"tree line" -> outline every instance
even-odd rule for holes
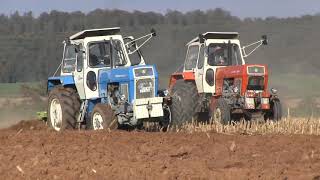
[[[270,37],[270,45],[262,48],[246,60],[250,63],[262,63],[270,65],[273,74],[287,73],[304,74],[320,74],[319,47],[318,43],[320,26],[320,15],[308,15],[299,17],[283,18],[272,17],[266,18],[247,18],[243,19],[234,16],[228,11],[219,8],[205,11],[197,10],[184,13],[177,11],[169,11],[164,14],[152,12],[142,12],[138,11],[130,12],[120,10],[98,9],[86,14],[82,12],[63,12],[57,11],[45,12],[36,17],[30,12],[22,14],[17,12],[11,15],[0,15],[0,83],[8,83],[44,80],[53,73],[60,63],[62,55],[62,41],[67,37],[77,32],[85,29],[111,27],[118,26],[122,28],[122,34],[138,36],[147,33],[152,28],[156,28],[158,36],[148,44],[142,50],[148,62],[157,65],[161,76],[161,84],[165,86],[170,74],[183,63],[186,49],[185,44],[200,33],[208,31],[238,31],[243,45],[259,39],[264,33]]]

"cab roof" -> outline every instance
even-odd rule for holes
[[[82,31],[75,34],[69,37],[71,38],[68,39],[73,40],[83,39],[87,37],[103,36],[114,35],[119,33],[120,31],[120,27],[112,27],[114,28],[109,28],[95,29],[91,29]]]
[[[206,39],[238,39],[239,35],[239,33],[237,32],[205,32],[207,33],[203,33],[202,36]],[[199,37],[197,37],[195,38],[188,43],[186,44],[188,45],[194,42],[195,42],[199,41]]]

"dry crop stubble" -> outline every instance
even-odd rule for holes
[[[223,125],[217,122],[211,123],[191,123],[183,125],[181,128],[171,128],[170,131],[182,132],[181,131],[190,133],[201,132],[213,132],[225,134],[233,134],[256,135],[280,134],[287,135],[320,135],[320,118],[285,118],[280,121],[276,122],[270,121],[265,122],[257,121],[244,121],[233,123],[229,125]]]

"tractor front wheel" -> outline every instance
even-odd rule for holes
[[[228,104],[225,99],[221,98],[220,97],[217,101],[216,106],[213,111],[210,112],[211,120],[211,121],[216,122],[218,122],[224,125],[230,124],[231,122],[231,115],[230,108]]]
[[[96,105],[95,106],[91,114],[91,117],[87,123],[87,129],[95,130],[110,129],[117,129],[118,127],[118,122],[114,113],[110,105],[106,104],[100,104],[100,103]]]
[[[168,131],[169,127],[170,128],[172,117],[170,108],[167,106],[166,105],[163,109],[164,113],[164,115],[159,122],[160,127],[161,131],[165,132]]]
[[[280,121],[282,117],[282,108],[281,103],[279,99],[273,99],[271,102],[271,107],[269,112],[265,115],[265,119],[267,120],[268,119],[275,121]]]
[[[77,93],[74,89],[70,88],[66,88],[59,86],[50,91],[49,95],[48,104],[48,122],[47,122],[49,126],[50,127],[57,131],[61,131],[67,129],[75,129],[77,124],[76,122],[77,116],[79,112],[80,106],[80,101],[79,97]]]

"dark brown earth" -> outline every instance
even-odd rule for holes
[[[198,133],[190,134],[182,133],[136,132],[116,131],[112,132],[72,131],[57,133],[48,129],[42,122],[34,121],[28,121],[0,131],[0,179],[320,179],[320,137],[314,136],[285,136],[277,135],[257,136],[229,135],[210,133]]]

